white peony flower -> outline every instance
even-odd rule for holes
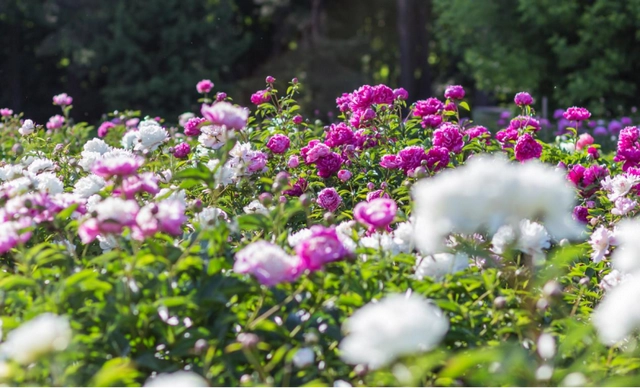
[[[422,279],[429,276],[435,280],[439,280],[443,279],[445,275],[462,271],[469,267],[469,257],[465,253],[459,252],[455,254],[447,253],[442,253],[436,254],[422,258],[418,256],[416,259],[416,266],[415,275],[417,279]]]
[[[97,193],[104,188],[106,184],[104,179],[96,175],[93,174],[82,178],[77,181],[74,188],[73,193],[77,195],[81,198],[88,198],[93,195]]]
[[[97,194],[93,194],[95,195],[92,195],[88,198],[85,206],[88,212],[90,213],[94,211],[95,211],[95,209],[96,205],[102,201],[102,197]]]
[[[306,347],[298,350],[294,355],[292,360],[293,364],[296,368],[301,369],[305,368],[311,365],[315,360],[315,352],[310,348]]]
[[[83,151],[88,152],[94,152],[98,153],[102,155],[112,150],[112,147],[102,140],[97,138],[95,138],[88,141],[83,147]]]
[[[48,172],[37,175],[35,179],[35,183],[38,190],[42,192],[46,192],[50,194],[58,194],[64,192],[64,186],[61,180],[53,173]]]
[[[269,210],[258,200],[254,200],[242,209],[248,214],[253,214],[257,213],[260,214],[269,215]]]
[[[205,379],[196,373],[188,371],[180,371],[172,373],[164,373],[150,378],[145,382],[144,387],[208,387],[209,385]]]
[[[624,196],[630,191],[632,187],[640,182],[640,177],[635,175],[625,174],[620,174],[612,178],[608,175],[601,183],[602,188],[608,192],[607,196],[610,201],[614,202],[619,198]]]
[[[414,294],[408,297],[396,294],[388,296],[376,303],[369,303],[355,312],[344,324],[344,329],[348,333],[339,346],[341,359],[350,364],[364,364],[373,369],[377,369],[388,364],[400,356],[428,351],[436,347],[444,337],[449,328],[449,324],[447,319],[439,308],[423,297]]]
[[[50,160],[46,158],[39,158],[32,160],[27,169],[30,173],[35,174],[45,171],[53,171],[54,167],[55,167],[54,163]]]
[[[609,240],[615,239],[611,243],[620,245],[616,249],[611,259],[612,267],[620,271],[624,274],[631,273],[640,270],[640,237],[640,220],[635,218],[630,220],[624,220],[619,223],[615,229],[615,233],[607,231],[609,234]],[[594,234],[600,230],[600,228],[594,232]]]
[[[217,223],[221,219],[228,220],[228,215],[222,210],[218,208],[212,207],[203,208],[202,211],[194,215],[194,221],[198,222],[203,229],[210,225]]]
[[[545,360],[551,359],[556,353],[556,342],[553,336],[547,333],[544,333],[539,336],[537,344],[537,351],[541,358]]]
[[[593,250],[591,258],[595,263],[597,263],[603,260],[605,255],[609,253],[609,246],[615,241],[613,232],[607,229],[603,226],[601,226],[594,231],[593,231],[589,242]]]
[[[609,291],[623,282],[633,278],[632,274],[625,274],[620,271],[614,268],[611,272],[604,276],[600,282],[599,287],[606,291]]]
[[[135,132],[137,137],[135,144],[134,149],[138,151],[148,151],[150,152],[156,150],[169,136],[166,130],[163,128],[154,120],[149,119],[141,122],[138,127],[138,131]]]
[[[413,226],[411,222],[404,222],[398,224],[396,228],[393,232],[393,241],[397,248],[399,252],[404,253],[408,253],[414,250],[414,243],[413,239],[414,233]]]
[[[137,131],[129,131],[124,134],[122,139],[121,140],[121,144],[123,148],[129,150],[133,149],[136,143],[138,137],[137,135]]]
[[[33,133],[35,130],[35,126],[32,120],[28,119],[24,121],[24,122],[20,129],[18,131],[22,136],[26,136]]]
[[[29,364],[35,361],[40,357],[49,353],[66,349],[70,342],[72,334],[69,322],[67,318],[54,315],[50,313],[44,313],[22,325],[8,334],[5,342],[0,347],[0,353],[17,362],[23,365]]]
[[[636,208],[638,202],[625,197],[621,197],[615,200],[615,207],[611,211],[612,214],[621,216],[625,215]]]
[[[5,181],[9,181],[18,177],[20,177],[23,175],[24,171],[23,167],[19,165],[6,165],[1,167],[0,168],[0,180]]]
[[[116,197],[108,197],[94,206],[94,211],[98,212],[96,218],[100,221],[105,221],[112,220],[124,225],[133,224],[137,213],[139,209],[137,202]]]
[[[217,185],[226,186],[232,184],[237,179],[237,174],[235,170],[227,162],[223,165],[218,167],[220,161],[216,159],[211,159],[206,165],[214,174],[215,182],[216,180]]]
[[[103,253],[108,252],[116,248],[118,245],[116,238],[112,235],[103,236],[98,234],[97,239],[98,239],[100,248],[103,250]]]
[[[511,163],[501,156],[479,155],[469,160],[466,165],[453,170],[449,170],[428,179],[424,179],[414,185],[413,194],[415,201],[415,240],[418,247],[423,253],[429,254],[441,250],[446,237],[451,233],[471,234],[485,230],[492,234],[504,225],[516,226],[524,219],[540,218],[552,236],[558,239],[578,237],[583,227],[571,218],[575,197],[574,188],[568,184],[563,174],[537,161],[529,161],[521,164]]]
[[[357,223],[356,221],[353,220],[349,221],[344,221],[336,226],[336,233],[339,239],[345,248],[351,252],[355,251],[357,247],[356,243],[353,239],[353,229]],[[361,235],[365,232],[363,231],[359,234]]]
[[[229,137],[228,130],[223,126],[205,126],[201,128],[201,135],[199,136],[198,141],[203,147],[214,149],[218,149],[224,145],[227,141]]]
[[[306,240],[311,237],[312,233],[310,229],[308,228],[304,228],[294,233],[289,234],[288,238],[287,239],[289,245],[294,248],[301,242]]]
[[[632,281],[627,281],[620,284],[607,292],[601,302],[595,309],[592,315],[592,321],[597,331],[601,341],[606,345],[611,346],[624,339],[640,326],[640,308],[637,302],[640,298],[640,282]]]
[[[541,224],[524,219],[520,223],[520,235],[518,236],[517,249],[524,253],[533,257],[533,262],[539,264],[545,260],[545,252],[542,250],[550,248],[550,237],[545,228]]]

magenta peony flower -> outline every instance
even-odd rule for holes
[[[532,130],[536,132],[542,129],[540,122],[536,119],[532,117],[528,116],[518,116],[513,119],[510,122],[508,129],[523,130],[529,128],[534,129]]]
[[[408,92],[403,88],[398,88],[393,90],[393,94],[395,99],[406,100],[409,98]]]
[[[331,125],[325,135],[326,139],[325,144],[330,147],[336,147],[347,144],[355,144],[355,136],[353,130],[344,123],[340,123],[338,124],[331,124]]]
[[[397,210],[397,205],[392,199],[384,198],[375,198],[368,202],[361,202],[356,205],[353,212],[354,218],[359,222],[371,228],[378,229],[385,229],[391,224],[395,217]]]
[[[268,76],[265,78],[265,82],[269,84],[271,84],[275,83],[276,79],[272,76]]]
[[[175,146],[173,154],[175,158],[182,159],[187,158],[191,150],[190,146],[188,143],[184,142]]]
[[[158,178],[153,172],[146,172],[139,175],[131,175],[124,178],[122,183],[121,190],[119,189],[114,190],[114,194],[124,193],[127,199],[133,199],[136,193],[142,192],[146,192],[152,195],[156,195],[160,190],[158,184]]]
[[[518,138],[518,130],[514,129],[505,129],[497,132],[495,137],[501,144],[503,149],[508,148],[512,148],[513,146],[512,142],[516,141]]]
[[[583,177],[584,177],[584,173],[586,169],[585,167],[579,164],[575,164],[569,171],[567,175],[567,179],[571,181],[574,185],[579,186],[581,185]]]
[[[303,121],[303,119],[301,115],[296,115],[292,118],[292,122],[297,125],[301,124]]]
[[[418,146],[409,146],[399,152],[398,155],[401,161],[400,168],[402,168],[406,174],[412,171],[416,168],[420,166],[422,161],[426,158],[426,154],[423,148]]]
[[[520,92],[515,95],[514,100],[515,104],[519,106],[528,106],[533,104],[533,99],[531,95],[529,93],[525,92]]]
[[[435,146],[447,148],[450,152],[458,153],[462,150],[463,144],[464,146],[463,136],[459,129],[455,124],[445,123],[434,131],[433,136],[433,145]]]
[[[239,130],[245,127],[248,121],[249,111],[245,108],[237,107],[227,102],[218,102],[210,106],[203,103],[201,110],[203,117],[213,125],[225,125],[227,128]]]
[[[591,114],[587,109],[579,107],[570,107],[563,113],[563,117],[568,120],[573,121],[582,121],[586,120],[590,118]]]
[[[585,224],[588,223],[588,208],[583,206],[576,206],[573,211],[572,215],[574,220],[578,221]]]
[[[490,134],[486,127],[482,126],[475,126],[466,130],[465,133],[469,138],[469,140],[476,138],[486,138],[490,137]]]
[[[246,169],[248,173],[255,173],[261,171],[265,168],[267,161],[268,157],[264,152],[260,151],[252,151],[247,164]]]
[[[214,83],[208,79],[204,79],[200,81],[199,81],[196,86],[197,92],[201,94],[205,94],[210,93],[214,86]]]
[[[61,128],[65,122],[65,118],[63,116],[59,115],[54,115],[56,116],[52,116],[46,124],[46,127],[51,130]]]
[[[333,152],[328,155],[319,158],[316,162],[317,174],[322,178],[327,178],[339,171],[342,165],[343,160],[340,154]]]
[[[305,269],[305,263],[297,256],[288,255],[282,248],[263,240],[261,240],[250,244],[236,253],[233,271],[240,274],[252,274],[262,284],[266,286],[273,286],[280,283],[295,281]]]
[[[251,95],[250,101],[254,104],[259,105],[270,101],[271,96],[271,92],[267,89],[263,90],[260,90]]]
[[[352,173],[348,170],[340,170],[337,175],[338,179],[339,179],[344,182],[348,181],[352,176]]]
[[[216,102],[224,101],[227,97],[227,93],[223,92],[219,92],[217,93],[216,94]]]
[[[99,137],[105,137],[110,129],[115,127],[116,125],[113,123],[109,121],[105,122],[103,122],[99,127],[97,133]]]
[[[53,104],[56,105],[64,107],[65,106],[71,105],[73,101],[73,98],[67,95],[66,93],[62,93],[53,97]]]
[[[342,199],[338,193],[334,188],[325,188],[319,192],[317,200],[317,204],[322,208],[327,210],[333,212],[337,209],[342,201]]]
[[[291,188],[283,191],[283,194],[291,196],[300,197],[307,190],[308,186],[308,182],[303,178],[298,178],[295,184],[291,185]]]
[[[191,118],[185,123],[184,128],[184,132],[186,136],[191,136],[193,137],[198,136],[201,134],[200,125],[206,121],[204,118],[194,117],[192,118]]]
[[[444,95],[446,99],[460,100],[464,98],[465,96],[465,91],[463,87],[459,85],[449,85],[446,89]]]
[[[402,159],[399,156],[391,154],[388,154],[381,157],[380,165],[384,168],[391,169],[395,169],[401,167],[402,163]]]
[[[367,203],[377,198],[390,198],[389,194],[384,191],[383,189],[379,189],[371,192],[367,194],[366,199]]]
[[[430,171],[435,172],[445,168],[449,163],[450,159],[449,150],[443,147],[433,146],[427,153],[425,159],[427,163],[427,167]]]
[[[384,84],[381,84],[373,87],[373,103],[378,104],[392,104],[395,98],[393,90]]]
[[[1,109],[0,110],[0,116],[5,117],[11,116],[13,114],[13,110],[12,110],[8,108],[3,108]]]
[[[295,168],[299,166],[299,159],[298,155],[291,155],[288,160],[287,164],[289,168]]]
[[[95,174],[105,179],[114,176],[128,176],[136,173],[138,169],[143,163],[144,159],[140,157],[131,155],[133,156],[121,156],[97,160],[93,166],[92,171]]]
[[[515,156],[518,161],[523,162],[530,159],[535,158],[539,158],[542,152],[542,145],[535,140],[531,134],[526,133],[521,136],[518,139],[515,146]]]
[[[311,147],[309,148],[304,147],[301,149],[301,153],[305,158],[305,163],[310,164],[316,162],[320,158],[330,155],[332,152],[329,146],[316,140],[311,141],[307,147]],[[312,142],[314,144],[311,146]]]
[[[579,138],[576,143],[576,148],[577,150],[581,150],[586,147],[589,146],[594,143],[594,139],[591,135],[587,133],[584,133],[579,136]]]
[[[436,98],[428,98],[430,99],[417,101],[413,112],[413,116],[422,117],[435,114],[444,109],[444,105],[441,101]]]
[[[443,120],[441,115],[437,115],[433,114],[435,115],[428,115],[423,117],[421,122],[421,126],[424,128],[436,128],[440,126],[442,124]]]
[[[343,259],[351,255],[351,253],[341,242],[334,228],[326,228],[319,225],[315,225],[310,228],[311,232],[311,236],[299,243],[295,248],[296,253],[307,269],[313,271],[321,269],[325,264]]]
[[[280,134],[276,134],[270,138],[266,145],[266,147],[270,150],[275,154],[282,154],[286,152],[290,145],[290,139],[286,135]]]
[[[597,159],[601,156],[600,155],[597,148],[593,146],[589,146],[587,151],[590,157],[592,157],[593,159]]]

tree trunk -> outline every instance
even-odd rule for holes
[[[416,33],[417,37],[416,52],[417,61],[416,65],[421,75],[419,80],[417,80],[417,89],[416,98],[429,98],[432,94],[432,73],[430,65],[428,61],[430,52],[431,28],[431,0],[421,0],[418,8],[415,13],[416,21]]]
[[[411,13],[413,0],[397,0],[397,24],[399,40],[400,58],[400,86],[404,87],[409,93],[411,99],[415,98],[413,57],[412,53],[413,49],[411,29],[412,20]]]

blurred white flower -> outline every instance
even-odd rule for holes
[[[201,228],[205,229],[211,225],[217,223],[220,219],[224,220],[228,220],[228,215],[222,210],[218,208],[212,207],[206,207],[208,208],[203,208],[201,212],[195,214],[194,221],[198,222]]]
[[[588,382],[586,378],[582,373],[578,372],[574,372],[567,375],[563,380],[561,384],[561,386],[571,387],[575,387],[586,386]]]
[[[612,267],[626,274],[640,270],[640,237],[640,220],[634,218],[630,220],[623,220],[616,225],[615,233],[609,232],[611,235],[610,240],[614,238],[613,244],[619,244],[611,258]],[[599,228],[594,234],[600,230]]]
[[[294,355],[292,361],[295,367],[299,369],[303,369],[312,364],[315,360],[315,352],[310,348],[306,347],[298,350]]]
[[[48,313],[44,313],[33,319],[23,324],[9,333],[6,340],[0,347],[0,353],[17,362],[23,365],[29,364],[35,361],[40,357],[49,353],[66,349],[71,341],[72,333],[69,322],[67,318]]]
[[[92,174],[78,180],[75,185],[73,193],[77,195],[81,198],[88,198],[93,195],[97,193],[104,188],[106,184],[103,178],[93,174]]]
[[[524,253],[533,257],[534,263],[539,264],[545,260],[545,252],[542,250],[550,248],[550,237],[545,228],[541,224],[525,219],[520,222],[519,227],[520,233],[518,237],[517,249]]]
[[[177,186],[172,186],[169,188],[163,188],[156,194],[155,199],[160,200],[158,199],[163,199],[180,202],[184,207],[187,207],[186,194],[185,190],[176,190]]]
[[[42,192],[46,192],[50,194],[58,194],[64,192],[64,186],[61,180],[53,173],[48,172],[46,173],[41,173],[35,177],[35,183],[38,190]]]
[[[426,277],[432,278],[435,280],[439,280],[443,279],[445,275],[462,271],[469,267],[470,261],[467,254],[459,252],[454,254],[448,253],[441,253],[428,256],[422,258],[418,256],[416,259],[416,264],[415,277],[420,280]]]
[[[159,125],[155,120],[149,119],[141,122],[138,127],[138,131],[135,132],[137,138],[135,144],[134,149],[138,151],[155,151],[169,136],[166,130]]]
[[[289,245],[294,248],[301,242],[311,237],[312,233],[310,229],[308,228],[304,228],[294,233],[289,234],[288,238],[287,239]]]
[[[623,282],[632,278],[633,276],[630,274],[625,274],[616,269],[612,269],[611,272],[604,276],[599,283],[599,287],[606,291],[608,291],[617,286]]]
[[[553,168],[534,160],[523,163],[510,163],[502,156],[478,155],[469,160],[466,165],[420,181],[413,188],[415,223],[415,240],[418,247],[424,254],[430,254],[441,250],[446,237],[451,233],[471,234],[485,230],[492,234],[505,224],[515,227],[524,219],[541,219],[549,233],[556,239],[578,237],[583,228],[572,218],[575,196],[574,188],[569,185],[564,175]]]
[[[601,342],[609,346],[613,345],[629,336],[633,331],[640,327],[640,307],[637,302],[640,298],[640,282],[630,281],[626,281],[611,289],[605,294],[602,300],[595,309],[592,315],[592,321],[598,333]]]
[[[591,257],[591,258],[596,264],[603,260],[605,255],[609,253],[609,246],[615,242],[615,238],[614,233],[603,226],[599,226],[596,230],[592,232],[589,242],[593,251]]]
[[[18,131],[22,136],[26,136],[34,132],[35,130],[35,126],[32,120],[28,119],[26,119],[20,129]]]
[[[541,358],[546,360],[551,359],[555,355],[556,351],[556,344],[555,340],[553,336],[547,333],[544,333],[539,336],[537,344],[537,351]]]
[[[103,250],[103,253],[109,252],[118,246],[117,240],[116,240],[115,236],[111,235],[103,236],[98,234],[97,239],[98,239],[100,248]]]
[[[369,303],[355,312],[344,324],[344,329],[348,333],[340,344],[340,357],[349,364],[364,364],[373,370],[386,365],[400,356],[423,352],[433,349],[441,342],[449,328],[449,323],[440,309],[428,300],[415,294],[408,296],[396,294],[388,296],[376,303]]]
[[[143,387],[208,387],[209,385],[204,378],[196,373],[188,371],[179,371],[172,373],[164,373],[148,379],[145,383]]]
[[[112,150],[112,147],[102,140],[98,138],[93,138],[85,143],[83,147],[83,151],[90,152],[94,152],[98,153],[102,155]]]
[[[27,169],[30,173],[35,174],[45,171],[53,171],[55,165],[50,159],[44,158],[39,158],[32,160]]]
[[[258,200],[254,200],[242,209],[248,214],[262,214],[267,215],[269,214],[269,210]]]
[[[121,140],[121,144],[123,148],[129,150],[133,149],[135,145],[138,138],[136,131],[132,130],[127,132],[123,135],[123,136]]]
[[[0,180],[5,181],[9,181],[15,178],[22,176],[24,171],[22,166],[18,165],[7,165],[0,167]]]

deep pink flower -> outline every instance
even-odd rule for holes
[[[427,163],[427,167],[430,171],[435,172],[445,168],[449,164],[450,158],[449,150],[443,147],[433,146],[427,153],[425,159]]]
[[[304,263],[306,268],[312,271],[321,269],[325,264],[343,259],[351,255],[348,249],[341,242],[334,228],[326,228],[319,225],[315,225],[310,228],[312,233],[310,237],[299,243],[295,248],[296,254]]]
[[[586,120],[590,118],[591,114],[587,109],[580,107],[570,107],[563,113],[563,117],[568,120],[573,121],[582,121]]]
[[[583,206],[576,206],[573,211],[572,214],[574,220],[578,221],[585,224],[588,223],[588,208]]]
[[[430,99],[417,101],[413,112],[413,116],[424,117],[424,116],[436,114],[444,108],[444,104],[436,98],[428,98]]]
[[[375,93],[374,88],[369,85],[364,85],[349,95],[349,104],[348,102],[349,109],[354,112],[364,110],[370,107],[374,103]]]
[[[459,85],[449,85],[446,89],[444,94],[445,98],[449,99],[460,100],[464,98],[465,96],[465,91],[463,87]]]
[[[204,118],[214,125],[225,125],[227,128],[239,130],[245,127],[248,121],[249,111],[245,108],[237,107],[227,102],[218,102],[210,106],[205,104],[202,105],[201,112]]]
[[[327,210],[333,212],[338,208],[342,201],[342,199],[338,193],[334,188],[325,188],[319,192],[317,200],[317,204],[322,208]]]
[[[190,146],[188,143],[184,142],[175,146],[173,154],[175,158],[182,159],[187,158],[191,150]]]
[[[53,97],[53,105],[64,106],[62,107],[67,106],[72,104],[73,100],[73,98],[69,96],[65,93],[63,93]]]
[[[391,169],[395,169],[401,167],[402,163],[402,159],[398,155],[388,154],[381,157],[380,165],[384,168]]]
[[[201,94],[206,94],[210,92],[213,88],[214,87],[214,83],[208,79],[204,79],[200,81],[199,81],[196,86],[197,92]]]
[[[403,100],[407,100],[409,96],[407,91],[403,88],[398,88],[393,90],[394,98],[397,99]]]
[[[459,129],[456,125],[449,123],[445,123],[435,130],[433,134],[433,145],[446,148],[450,151],[455,153],[459,153],[464,145],[463,136]]]
[[[409,146],[399,152],[398,155],[401,159],[401,163],[400,167],[403,169],[406,174],[412,171],[416,168],[421,165],[422,160],[425,160],[426,156],[424,149],[418,146]]]
[[[194,118],[191,118],[185,123],[184,128],[184,132],[186,136],[191,136],[193,137],[198,136],[201,134],[200,125],[206,121],[206,119],[197,117],[192,117]]]
[[[285,135],[281,134],[277,134],[272,136],[267,143],[266,147],[270,150],[275,154],[282,154],[286,152],[290,145],[290,138]]]
[[[584,133],[579,136],[579,138],[576,143],[576,148],[577,150],[581,150],[586,147],[594,143],[594,139],[591,135],[587,133]]]
[[[457,107],[455,103],[454,102],[450,102],[446,104],[443,109],[446,112],[455,112],[457,109]]]
[[[390,198],[389,194],[384,191],[383,189],[379,189],[371,192],[367,194],[366,199],[367,203],[377,198]]]
[[[352,176],[352,173],[348,170],[340,170],[337,174],[338,179],[339,179],[344,182],[348,181]]]
[[[518,138],[518,131],[515,129],[505,129],[496,133],[496,138],[501,144],[503,149],[506,148],[512,148],[513,146],[512,142],[516,141]]]
[[[394,91],[386,85],[381,84],[373,87],[373,103],[378,104],[393,104],[394,98]]]
[[[269,84],[271,84],[275,83],[276,79],[272,76],[268,76],[265,78],[265,82]]]
[[[109,121],[105,121],[107,122],[103,122],[99,127],[97,132],[99,137],[105,137],[110,129],[115,127],[116,125],[113,123]]]
[[[542,145],[536,141],[530,133],[526,133],[519,137],[517,142],[515,146],[515,156],[518,161],[523,162],[527,160],[535,158],[539,158],[542,152]]]
[[[152,195],[156,195],[160,190],[158,184],[158,178],[153,172],[146,172],[139,175],[131,175],[124,178],[122,184],[121,189],[127,199],[133,199],[136,193],[142,192],[146,192]],[[114,194],[119,194],[121,190],[114,190]]]
[[[217,93],[216,94],[216,102],[224,101],[227,97],[227,93],[223,92],[219,92]]]
[[[321,178],[327,178],[336,173],[340,170],[343,160],[340,154],[333,152],[328,155],[321,157],[316,161],[317,173]]]
[[[423,117],[421,122],[421,126],[424,128],[436,128],[442,124],[443,120],[441,115],[438,115],[434,114],[432,115],[428,115]]]
[[[567,179],[571,181],[574,185],[579,186],[581,185],[583,177],[584,177],[584,173],[586,169],[585,167],[579,164],[575,164],[568,173],[567,175]]]
[[[486,127],[482,126],[475,126],[466,130],[465,133],[469,138],[469,140],[480,137],[482,138],[486,138],[490,137],[490,134]]]
[[[291,185],[291,188],[283,191],[283,194],[291,196],[300,197],[307,190],[308,186],[308,182],[303,178],[298,178],[295,184]]]
[[[266,90],[260,90],[251,95],[250,101],[254,104],[259,105],[270,101],[271,96],[271,92],[269,90],[265,89]]]
[[[61,128],[65,121],[65,119],[63,116],[59,115],[54,115],[56,116],[52,116],[46,124],[46,127],[51,130]]]
[[[1,109],[0,110],[0,116],[5,117],[11,116],[13,113],[13,111],[11,109],[7,108],[3,108]]]
[[[299,166],[299,159],[298,155],[291,155],[288,160],[287,164],[289,168],[295,168]]]
[[[355,136],[353,130],[346,125],[346,124],[342,122],[338,124],[331,124],[331,125],[325,135],[325,144],[330,147],[337,147],[346,144],[355,144]]]
[[[515,95],[514,100],[515,104],[519,106],[528,106],[532,104],[533,104],[533,99],[531,95],[529,93],[525,92],[520,92]]]
[[[598,159],[600,156],[600,155],[597,148],[593,146],[589,146],[587,151],[589,155],[590,156],[594,159]]]
[[[518,130],[530,128],[536,132],[542,129],[540,122],[536,119],[532,117],[528,116],[518,116],[513,119],[510,122],[508,129],[513,129]]]
[[[115,176],[128,176],[136,173],[138,169],[143,163],[144,159],[137,156],[118,156],[120,157],[115,157],[97,160],[93,166],[92,171],[95,174],[106,179]]]
[[[309,141],[309,143],[305,146],[300,149],[300,152],[303,159],[307,164],[311,164],[313,162],[307,162],[307,156],[310,151],[317,145],[320,144],[320,141],[316,139]]]
[[[372,123],[371,122],[376,116],[375,112],[372,108],[367,108],[362,110],[357,110],[353,112],[349,120],[349,123],[356,128],[365,127]]]
[[[296,115],[292,118],[292,122],[297,125],[301,124],[303,121],[303,119],[301,115]]]
[[[594,165],[585,169],[583,177],[582,184],[585,187],[587,187],[598,183],[610,173],[606,167]]]
[[[368,202],[361,202],[356,205],[353,212],[354,218],[359,222],[375,229],[383,229],[389,226],[394,219],[397,211],[397,205],[392,199],[384,198],[375,198]]]

